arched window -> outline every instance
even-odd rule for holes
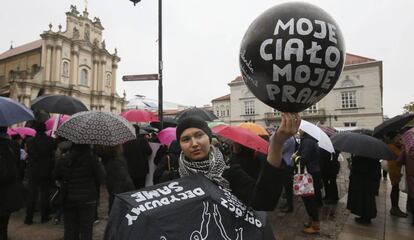
[[[84,69],[82,69],[81,72],[80,85],[88,85],[88,70]]]
[[[32,74],[36,74],[39,70],[39,66],[37,64],[33,64],[31,68],[31,70]]]

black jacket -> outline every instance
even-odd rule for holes
[[[272,211],[276,206],[281,193],[283,180],[284,169],[280,168],[276,168],[272,166],[266,161],[263,165],[257,180],[255,180],[244,171],[239,164],[231,164],[230,167],[223,172],[223,177],[229,181],[232,193],[247,205],[253,207],[254,210],[263,211]],[[171,176],[166,177],[169,181],[180,176],[176,173],[171,173]]]
[[[37,133],[35,137],[28,140],[26,144],[27,148],[28,157],[27,168],[27,174],[29,181],[36,181],[40,179],[47,180],[51,180],[54,166],[54,157],[56,146],[54,139],[48,136],[43,133]]]
[[[300,162],[302,170],[305,166],[308,173],[312,174],[314,173],[321,172],[320,163],[320,157],[319,148],[317,140],[306,134],[305,135],[301,140],[300,145],[298,150],[298,154],[300,157]]]
[[[128,168],[125,159],[121,156],[114,156],[109,158],[103,158],[103,162],[106,172],[106,185],[109,193],[114,194],[126,192],[134,190],[135,188],[131,178],[128,172]]]
[[[14,151],[12,147],[12,142],[8,139],[0,138],[0,201],[0,216],[6,215],[19,209],[23,206],[23,196],[22,185],[18,181],[18,172],[16,162],[17,164],[17,152]]]
[[[156,163],[157,166],[153,174],[153,183],[156,184],[178,178],[179,176],[178,172],[179,162],[178,160],[181,152],[180,144],[175,140],[169,145],[168,151],[164,152],[162,145],[157,152],[157,154],[160,160]],[[161,157],[161,150],[163,155]],[[155,158],[154,161],[155,163]]]
[[[98,196],[98,189],[100,185],[104,180],[104,171],[102,166],[97,157],[89,149],[85,147],[82,149],[75,147],[67,153],[63,155],[62,159],[58,160],[55,169],[55,178],[62,182],[67,182],[67,187],[66,204],[75,204],[96,203]]]
[[[141,178],[146,176],[149,171],[149,167],[148,158],[152,154],[152,150],[149,144],[143,137],[139,136],[137,139],[127,142],[123,146],[124,156],[127,162],[129,173],[132,178]]]
[[[235,164],[239,164],[244,171],[251,177],[255,179],[257,179],[262,167],[262,159],[255,154],[254,150],[253,150],[243,147],[240,153],[232,153],[231,157],[230,158],[230,163],[231,165]]]

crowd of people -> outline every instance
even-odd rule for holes
[[[53,138],[45,134],[45,123],[35,121],[36,136],[23,138],[19,135],[7,136],[7,127],[0,127],[0,208],[0,239],[7,239],[7,226],[11,214],[25,206],[26,213],[23,221],[27,225],[32,225],[36,209],[40,208],[40,222],[45,223],[53,220],[57,224],[64,221],[64,239],[92,239],[93,222],[99,221],[98,210],[101,185],[105,184],[109,198],[108,214],[110,213],[115,194],[141,189],[145,187],[147,174],[152,174],[154,184],[172,180],[194,174],[201,173],[217,185],[229,190],[243,202],[254,209],[261,211],[274,211],[281,194],[286,200],[280,210],[288,214],[294,212],[293,176],[298,173],[308,172],[313,179],[314,195],[301,196],[310,221],[305,222],[303,232],[307,234],[319,233],[320,229],[319,209],[325,204],[338,204],[339,196],[336,181],[340,168],[339,151],[331,153],[319,147],[317,140],[299,128],[300,118],[298,114],[283,114],[281,124],[271,137],[264,136],[269,143],[268,155],[260,153],[242,145],[213,135],[206,122],[200,119],[191,117],[179,122],[176,131],[176,139],[168,146],[161,146],[155,154],[154,162],[156,166],[155,172],[149,172],[149,158],[152,152],[149,142],[157,142],[156,134],[141,133],[138,125],[134,125],[137,138],[121,145],[111,146],[75,144],[61,137]],[[352,155],[349,162],[350,177],[347,207],[352,213],[358,215],[355,222],[368,225],[377,213],[375,201],[381,177],[381,167],[379,159],[374,159],[361,156]],[[391,132],[385,139],[389,147],[399,159],[388,159],[388,171],[392,186],[391,197],[392,207],[390,214],[399,217],[409,216],[399,208],[401,173],[401,166],[405,165],[408,187],[408,207],[414,212],[414,190],[413,177],[414,147],[403,143],[400,132]]]

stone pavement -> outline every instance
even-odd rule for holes
[[[391,187],[389,179],[388,181],[382,181],[379,194],[376,200],[378,212],[376,219],[373,219],[371,225],[360,225],[355,223],[353,214],[348,218],[343,228],[341,233],[338,237],[338,240],[372,240],[376,239],[387,240],[405,240],[414,239],[414,227],[412,224],[412,217],[410,214],[408,218],[400,218],[390,215],[389,211],[391,207],[390,195]],[[407,195],[404,193],[400,193],[400,200],[399,204],[402,211],[406,212],[406,207]]]
[[[301,232],[304,227],[303,224],[308,221],[308,216],[302,201],[301,198],[294,196],[294,213],[284,213],[280,212],[279,207],[269,214],[268,219],[271,224],[277,240],[292,240],[315,239],[337,239],[343,228],[350,214],[348,210],[346,210],[346,195],[347,197],[349,178],[348,180],[349,171],[347,167],[347,163],[345,161],[341,161],[341,170],[337,177],[338,192],[341,199],[336,205],[325,205],[320,209],[321,233],[317,235],[308,235]],[[281,199],[279,205],[283,205],[285,200]]]
[[[301,199],[297,198],[294,199],[294,212],[289,214],[281,213],[278,208],[273,212],[269,214],[269,219],[277,240],[325,240],[329,239],[346,240],[403,240],[414,239],[414,226],[411,225],[412,217],[404,218],[398,218],[390,215],[389,211],[391,206],[390,199],[390,194],[391,188],[390,181],[381,181],[379,195],[376,199],[378,213],[376,218],[372,220],[372,225],[361,225],[356,223],[354,219],[355,215],[351,214],[346,208],[348,186],[349,182],[348,177],[349,172],[345,161],[341,161],[341,170],[337,180],[340,199],[338,205],[326,205],[322,207],[320,211],[321,227],[321,233],[317,235],[307,235],[300,232],[303,228],[303,223],[307,221],[308,217]],[[400,193],[400,207],[406,213],[406,203],[407,195],[404,193]],[[282,201],[279,205],[283,204],[283,199]]]
[[[268,214],[268,219],[278,240],[325,240],[329,239],[348,240],[371,240],[375,239],[386,240],[403,240],[414,239],[414,226],[411,225],[411,218],[397,218],[390,216],[389,212],[390,206],[390,201],[389,196],[391,188],[390,181],[382,181],[377,202],[378,215],[376,219],[373,219],[372,224],[368,226],[358,225],[354,220],[354,215],[350,214],[346,207],[348,183],[348,176],[349,172],[345,162],[341,162],[341,172],[338,176],[338,182],[339,194],[341,199],[337,205],[326,205],[320,210],[321,224],[321,234],[309,236],[302,233],[303,223],[309,219],[306,212],[301,199],[295,197],[294,204],[295,212],[288,214],[281,213],[278,208],[274,211]],[[63,224],[55,225],[51,222],[45,224],[41,224],[37,213],[32,226],[23,225],[24,211],[22,210],[13,214],[9,226],[9,235],[11,240],[59,240],[63,239]],[[107,194],[104,186],[101,190],[101,204],[99,208],[99,215],[101,220],[98,224],[94,225],[94,240],[102,239],[107,220],[106,214],[107,208]],[[400,205],[403,211],[405,211],[406,194],[401,194],[400,201]],[[283,200],[279,202],[282,204]]]

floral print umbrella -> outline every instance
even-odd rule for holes
[[[92,144],[109,146],[113,146],[127,142],[136,138],[134,127],[125,119],[118,115],[108,112],[86,111],[75,114],[58,128],[56,135],[63,137],[77,144]]]

